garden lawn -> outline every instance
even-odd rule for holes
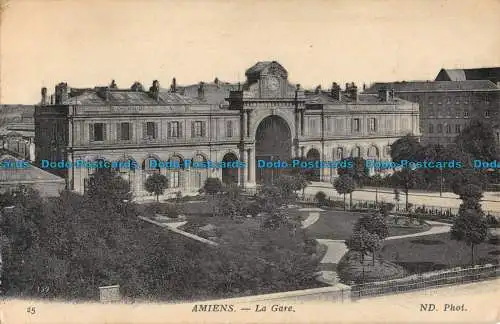
[[[386,260],[401,265],[410,273],[415,273],[431,271],[460,266],[471,266],[471,247],[462,242],[451,240],[449,233],[439,234],[385,241],[380,255]],[[498,241],[490,240],[475,247],[475,260],[476,264],[494,263],[499,263],[500,253],[500,246]]]
[[[360,213],[355,213],[339,211],[326,210],[328,211],[322,212],[318,221],[307,228],[308,232],[310,238],[318,239],[322,239],[345,240],[349,238],[352,232],[353,227],[358,219],[364,214]]]

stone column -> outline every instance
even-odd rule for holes
[[[247,182],[247,167],[242,167],[244,168],[238,168],[239,180],[238,182],[240,186],[245,187]],[[248,154],[247,150],[244,149],[240,151],[240,155],[241,157],[240,162],[245,163],[247,163],[247,166],[248,166]]]
[[[252,184],[250,185],[255,185],[256,182],[255,173],[255,148],[250,148],[252,149],[248,149],[248,183]]]
[[[305,147],[303,146],[299,149],[301,150],[300,154],[301,152],[301,157],[305,157]]]
[[[300,132],[301,130],[300,135],[303,136],[304,136],[304,128],[306,128],[302,126],[306,126],[304,124],[304,112],[302,109],[300,112]]]
[[[246,137],[250,137],[250,133],[251,117],[251,111],[247,110],[246,113],[247,118],[246,119],[246,131],[245,135]]]
[[[241,135],[240,137],[244,139],[246,137],[248,137],[248,113],[247,111],[243,111],[243,119],[242,126],[243,126],[241,131]]]

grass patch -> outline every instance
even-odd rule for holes
[[[471,248],[462,242],[451,240],[449,232],[440,234],[429,235],[424,238],[407,238],[385,241],[381,252],[381,256],[388,261],[401,265],[410,273],[416,273],[432,271],[462,266],[462,267],[471,266]],[[484,264],[488,263],[499,264],[498,249],[498,244],[491,244],[489,241],[476,246],[474,251],[476,264]]]
[[[309,237],[317,239],[328,239],[345,240],[349,238],[352,232],[353,227],[356,222],[363,214],[359,213],[353,213],[341,211],[333,211],[329,210],[321,213],[321,215],[318,221],[307,228],[307,230]]]

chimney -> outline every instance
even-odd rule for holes
[[[395,96],[395,91],[392,87],[392,89],[390,89],[389,94],[389,98],[391,101],[394,100]]]
[[[355,101],[359,100],[358,99],[358,89],[354,82],[353,81],[350,85],[349,90],[348,92],[351,99]]]
[[[315,89],[315,94],[319,94],[321,91],[321,85],[318,85]]]
[[[379,99],[380,97],[381,101],[385,102],[389,101],[389,93],[388,89],[384,86],[378,90]]]
[[[363,91],[367,90],[366,89],[366,83],[363,83]]]
[[[198,97],[199,99],[203,99],[204,97],[204,82],[200,82],[199,84],[198,91]]]
[[[172,81],[170,89],[172,93],[178,92],[177,91],[176,80],[175,76],[172,80]]]
[[[220,82],[218,78],[217,77],[214,79],[214,84],[218,87],[216,88],[220,88]]]
[[[131,85],[131,90],[138,92],[139,91],[144,91],[144,89],[141,83],[137,81],[136,80],[132,86]]]
[[[62,82],[55,86],[55,104],[57,105],[62,104],[68,100],[68,90],[67,83],[63,82]]]
[[[41,97],[42,97],[41,101],[41,105],[46,105],[47,103],[47,89],[46,87],[42,87],[41,90]]]
[[[54,97],[52,94],[50,97],[50,105],[53,105],[54,103]]]
[[[331,96],[336,100],[341,100],[341,87],[335,82],[333,82],[332,85],[331,92]]]
[[[109,87],[109,88],[113,89],[117,89],[117,85],[114,79],[113,79]]]
[[[158,80],[154,80],[151,87],[150,87],[149,91],[151,96],[157,101],[159,100],[159,96],[160,88],[159,82]]]

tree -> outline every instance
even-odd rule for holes
[[[485,122],[481,120],[473,120],[467,128],[466,128],[456,137],[455,142],[460,150],[469,154],[478,160],[489,161],[496,160],[500,157],[498,147],[493,129],[490,123]]]
[[[454,193],[458,195],[462,200],[475,200],[480,201],[483,195],[483,192],[480,186],[476,184],[470,183],[474,180],[468,179],[470,180],[467,180],[461,183],[456,183],[453,188]]]
[[[476,209],[469,209],[465,210],[461,210],[455,219],[450,232],[452,239],[464,242],[471,247],[471,262],[473,266],[475,264],[474,257],[474,247],[486,240],[488,233],[488,227],[485,219],[481,212]]]
[[[145,184],[145,188],[147,192],[151,193],[156,195],[157,201],[158,203],[159,199],[159,196],[163,194],[166,188],[168,188],[168,179],[166,176],[159,173],[155,173],[147,178]]]
[[[305,188],[311,183],[310,179],[314,174],[314,169],[300,167],[300,163],[299,166],[293,167],[287,170],[289,172],[285,172],[293,178],[294,186],[296,191],[302,190],[303,197],[305,193]],[[289,165],[293,165],[293,160],[298,160],[301,162],[308,162],[304,157],[297,157],[293,158],[289,161]]]
[[[360,228],[354,231],[351,236],[346,242],[346,246],[347,246],[349,250],[354,251],[360,253],[361,259],[361,263],[364,263],[364,257],[369,251],[374,255],[375,251],[379,249],[381,244],[380,239],[378,235],[368,232],[364,227],[360,227]]]
[[[352,192],[354,191],[355,187],[355,183],[353,179],[348,175],[341,175],[336,179],[334,183],[334,187],[339,194],[343,194],[344,196],[344,211],[346,208],[346,194],[351,194],[351,200],[350,204],[352,207]]]
[[[363,228],[370,233],[376,235],[381,240],[387,238],[389,234],[388,227],[386,223],[385,219],[381,213],[377,213],[370,215],[365,215],[358,219],[357,223],[355,224],[354,231],[359,231]],[[375,259],[375,252],[379,249],[380,245],[378,241],[371,238],[369,246],[370,250],[373,254],[373,263]]]
[[[400,138],[393,143],[390,150],[391,157],[393,162],[399,163],[403,160],[419,160],[419,156],[421,152],[422,147],[416,137],[409,135],[407,135],[401,138]]]
[[[326,194],[324,192],[320,191],[316,193],[315,197],[316,201],[320,204],[318,205],[324,205],[324,204],[326,200]]]
[[[408,212],[409,208],[409,189],[414,188],[416,181],[416,176],[415,171],[405,168],[395,173],[391,176],[391,179],[394,184],[394,185],[402,187],[405,194],[406,200],[406,205],[405,207]]]
[[[352,168],[338,168],[338,175],[340,176],[345,175],[349,175],[355,182],[356,186],[362,187],[370,178],[369,174],[369,170],[366,166],[366,161],[361,157],[354,157],[343,160],[348,164],[352,164]]]
[[[218,196],[217,203],[217,211],[218,215],[232,219],[236,217],[245,216],[244,214],[246,211],[248,206],[248,202],[242,194],[242,190],[238,187],[229,187],[223,191],[221,195]]]
[[[218,178],[207,178],[204,185],[203,190],[206,194],[212,195],[212,196],[220,192],[222,192],[221,191],[223,187],[221,180]]]
[[[211,177],[207,178],[203,187],[203,192],[211,196],[212,200],[212,206],[213,204],[212,211],[213,209],[212,216],[215,216],[216,205],[215,196],[222,191],[223,187],[223,185],[220,179]]]

